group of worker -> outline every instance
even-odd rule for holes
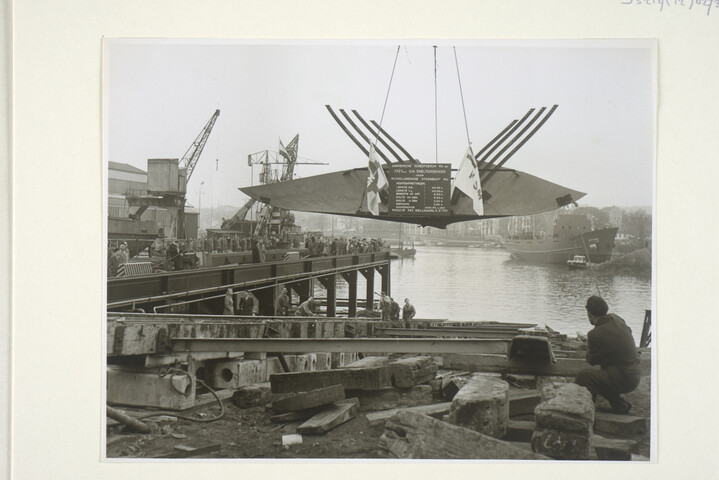
[[[113,250],[112,248],[108,248],[108,267],[107,273],[108,277],[112,277],[117,276],[121,265],[129,262],[129,252],[126,242],[122,242]]]
[[[387,247],[380,238],[374,239],[359,238],[355,237],[350,239],[343,237],[336,237],[320,235],[312,235],[305,240],[305,247],[311,256],[328,256],[374,252],[379,252]]]
[[[391,297],[384,292],[382,292],[380,298],[380,303],[381,317],[383,321],[391,323],[393,326],[409,328],[412,320],[416,314],[416,309],[410,302],[408,298],[404,298],[404,304],[402,307]],[[402,322],[400,324],[400,312],[401,310]]]

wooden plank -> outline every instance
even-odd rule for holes
[[[444,402],[442,403],[403,408],[396,408],[382,411],[367,413],[365,415],[371,426],[383,423],[388,419],[395,415],[399,410],[406,410],[431,416],[441,415],[448,413],[452,402]]]
[[[297,433],[308,435],[325,433],[331,429],[355,417],[357,414],[359,402],[355,401],[353,402],[336,402],[327,407],[321,412],[311,418],[297,428]]]
[[[333,385],[331,386],[291,395],[281,399],[273,399],[272,404],[272,410],[278,413],[282,412],[299,411],[328,404],[344,398],[345,394],[343,385]]]
[[[594,428],[595,431],[602,432],[624,437],[632,437],[646,431],[646,422],[644,418],[627,415],[623,415],[612,413],[595,411]]]
[[[475,431],[449,424],[426,415],[406,410],[400,410],[387,421],[387,425],[379,443],[380,451],[390,458],[413,459],[537,459],[549,460],[550,458],[518,448],[506,442]]]
[[[322,371],[287,373],[270,375],[271,388],[273,393],[285,393],[304,392],[334,385],[343,385],[346,390],[352,389],[363,390],[376,390],[391,385],[391,377],[387,367],[371,368],[339,369]]]
[[[620,460],[631,461],[633,453],[638,453],[638,441],[619,439],[610,439],[597,435],[593,435],[591,439],[591,443],[599,460]]]

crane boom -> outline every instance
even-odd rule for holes
[[[181,161],[187,171],[186,176],[186,180],[188,183],[203,150],[209,136],[220,113],[220,109],[217,109],[184,155]]]

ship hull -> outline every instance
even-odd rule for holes
[[[539,239],[517,239],[505,238],[502,242],[504,247],[518,259],[527,263],[542,264],[559,264],[566,265],[568,261],[576,255],[587,255],[590,263],[601,263],[610,259],[614,245],[614,241],[618,228],[608,228],[593,231],[574,236]]]

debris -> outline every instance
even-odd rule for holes
[[[540,393],[536,390],[509,390],[509,415],[510,417],[514,416],[534,413],[534,409],[540,403]]]
[[[172,433],[171,436],[176,439],[183,439],[187,438],[187,435],[179,433]]]
[[[221,444],[211,444],[199,447],[194,447],[183,445],[179,445],[175,446],[173,452],[159,458],[185,458],[194,457],[211,453],[216,452],[221,450]]]
[[[542,455],[515,447],[509,443],[469,429],[450,424],[423,414],[401,409],[387,421],[386,428],[379,442],[380,452],[390,458],[415,459],[549,459]]]
[[[371,426],[383,423],[388,419],[395,415],[400,410],[406,410],[431,416],[435,416],[444,414],[450,411],[451,402],[445,402],[436,404],[404,408],[398,408],[377,412],[369,413],[365,415]]]
[[[376,411],[430,404],[434,402],[435,400],[432,394],[432,388],[428,385],[417,385],[411,388],[403,389],[392,387],[387,387],[375,390],[346,390],[346,395],[350,397],[355,397],[359,399],[360,403],[360,411]]]
[[[240,408],[248,408],[267,405],[270,402],[272,398],[269,384],[259,384],[259,385],[242,386],[233,393],[231,401],[234,405]]]
[[[303,440],[302,435],[298,434],[289,434],[287,435],[283,435],[282,438],[282,445],[286,447],[293,445],[299,444],[303,444]]]
[[[271,387],[273,393],[290,393],[306,391],[341,384],[347,389],[372,390],[390,386],[390,376],[387,367],[377,367],[375,368],[350,368],[322,371],[275,374],[270,376]]]

